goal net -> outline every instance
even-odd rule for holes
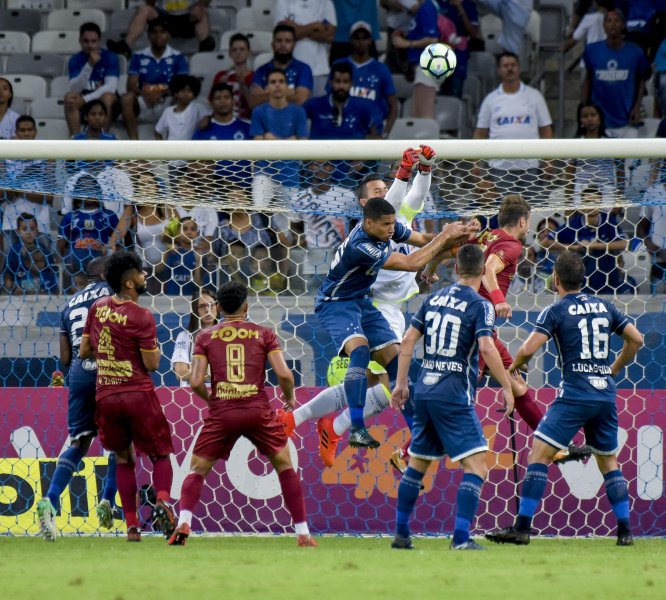
[[[187,332],[200,289],[236,279],[249,285],[251,296],[250,319],[276,329],[298,386],[297,400],[302,405],[328,384],[329,367],[337,349],[314,315],[314,296],[336,248],[360,214],[356,190],[367,174],[376,173],[390,185],[403,149],[420,142],[75,142],[0,141],[0,188],[2,192],[3,289],[0,298],[0,394],[3,418],[0,422],[0,533],[37,534],[36,503],[46,492],[59,455],[67,446],[67,388],[58,384],[59,316],[67,297],[84,284],[86,262],[114,246],[137,250],[149,273],[149,292],[140,301],[155,314],[162,360],[154,379],[171,428],[175,448],[172,496],[177,501],[206,407],[180,380],[177,370],[188,367]],[[430,141],[437,153],[430,190],[413,226],[435,232],[449,219],[476,217],[491,226],[502,196],[519,191],[533,205],[531,232],[508,298],[514,310],[511,319],[498,322],[499,336],[513,354],[525,339],[540,310],[555,300],[548,284],[558,248],[569,247],[585,256],[589,290],[612,298],[645,335],[645,346],[618,382],[620,464],[629,484],[635,535],[666,535],[666,500],[663,494],[664,430],[666,426],[666,373],[664,369],[666,232],[666,140]],[[353,450],[342,440],[334,466],[325,469],[319,455],[315,422],[302,424],[288,444],[304,484],[307,512],[315,533],[391,534],[399,480],[389,463],[389,455],[408,440],[408,432],[398,414],[388,409],[368,423],[373,436],[382,442],[378,450]],[[281,532],[291,530],[276,474],[242,437],[229,457],[208,475],[193,530],[215,533]],[[515,434],[499,408],[498,390],[483,383],[477,393],[477,410],[489,442],[489,474],[475,526],[476,533],[510,524],[516,511],[517,483],[524,474],[532,431],[516,416]],[[546,495],[533,526],[543,534],[566,536],[609,535],[615,526],[595,461],[551,467]],[[108,457],[96,440],[64,494],[56,523],[62,534],[98,533],[94,508],[100,498]],[[453,531],[457,481],[461,478],[460,465],[446,460],[429,471],[414,516],[414,533],[444,535]],[[543,410],[552,402],[560,377],[552,345],[534,359],[526,378]],[[149,486],[148,460],[139,458],[139,486]],[[442,286],[454,277],[451,266],[443,263],[438,272]],[[405,314],[414,313],[425,296],[417,295],[404,304]],[[150,506],[144,506],[141,515],[149,528]],[[277,382],[269,371],[268,390]]]

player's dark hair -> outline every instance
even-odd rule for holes
[[[161,27],[165,30],[170,33],[169,31],[168,22],[166,18],[162,16],[159,16],[154,19],[148,21],[147,25],[147,29],[148,33],[149,33],[157,27]]]
[[[23,223],[34,221],[36,222],[36,218],[33,214],[25,212],[22,212],[17,218],[17,231],[20,226]]]
[[[391,203],[383,198],[375,197],[369,199],[363,207],[363,218],[375,221],[386,215],[391,215],[395,214],[395,210]]]
[[[104,269],[104,273],[105,279],[115,293],[120,293],[127,279],[134,270],[141,272],[143,268],[141,259],[136,253],[123,250],[118,250],[111,254],[107,259]]]
[[[87,117],[94,107],[99,106],[103,111],[106,116],[108,111],[106,106],[102,100],[96,99],[85,103],[81,108],[80,113],[82,121],[87,122]]]
[[[508,227],[517,226],[521,218],[529,218],[531,211],[529,203],[517,194],[514,194],[505,196],[498,212],[498,223],[501,228]]]
[[[195,288],[195,289],[192,295],[191,304],[191,311],[188,326],[188,331],[191,333],[195,333],[201,329],[200,319],[198,311],[198,303],[202,296],[208,296],[217,302],[216,293],[214,289],[210,287],[204,287],[200,289]]]
[[[503,58],[514,58],[520,65],[520,60],[519,56],[515,53],[508,51],[504,51],[497,56],[497,66],[499,67]]]
[[[282,23],[275,26],[272,33],[274,39],[277,33],[284,32],[289,32],[293,35],[294,39],[296,38],[296,34],[295,30],[292,26]]]
[[[16,130],[21,123],[27,122],[32,123],[32,124],[36,129],[36,122],[34,118],[32,116],[28,115],[21,115],[17,120],[15,126]]]
[[[106,265],[107,257],[103,256],[101,257],[97,257],[90,261],[85,268],[85,272],[89,280],[101,280],[104,274]]]
[[[173,77],[169,83],[169,89],[172,96],[187,87],[189,87],[195,98],[199,95],[201,88],[201,83],[199,79],[191,75],[180,74]]]
[[[220,92],[227,91],[233,97],[233,88],[229,84],[225,83],[216,83],[212,88],[210,94],[209,99],[213,100],[212,99],[216,92]]]
[[[79,38],[82,37],[85,32],[91,32],[96,33],[99,38],[103,37],[102,36],[100,27],[96,23],[92,22],[85,22],[80,26],[79,31]]]
[[[370,182],[375,181],[383,181],[383,177],[379,174],[374,172],[368,174],[362,179],[357,188],[356,196],[359,200],[366,195],[367,191],[367,187]]]
[[[569,251],[565,251],[560,254],[555,263],[554,267],[554,271],[557,275],[561,285],[565,291],[576,291],[582,288],[585,282],[586,276],[586,271],[584,263],[582,259],[578,254]]]
[[[456,261],[459,277],[477,277],[482,274],[485,262],[483,249],[477,244],[464,244],[459,250],[456,256]]]
[[[235,314],[247,299],[248,291],[247,286],[241,283],[234,281],[230,281],[223,284],[218,290],[216,296],[218,304],[225,315]]]
[[[0,77],[0,81],[4,81],[8,86],[10,90],[11,96],[9,99],[7,104],[8,108],[11,107],[13,101],[14,95],[13,86],[11,82],[7,79],[3,77]]]
[[[268,80],[272,74],[278,73],[282,75],[286,81],[287,79],[285,70],[278,68],[273,68],[267,73],[266,80],[267,82]]]
[[[248,51],[251,47],[249,38],[245,35],[241,33],[235,33],[230,37],[229,44],[229,48],[230,48],[232,44],[238,41],[241,41],[245,43],[248,49]]]
[[[353,78],[353,68],[350,62],[344,62],[334,63],[331,68],[330,79],[333,80],[334,73],[349,74],[350,78]]]

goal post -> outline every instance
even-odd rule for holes
[[[553,257],[546,240],[559,237],[571,245],[600,238],[607,245],[622,239],[621,247],[584,254],[595,289],[628,313],[645,336],[645,348],[618,379],[619,461],[628,480],[635,535],[666,536],[666,499],[663,491],[664,431],[666,427],[666,372],[663,366],[666,318],[659,254],[645,248],[646,222],[666,214],[666,139],[605,140],[470,140],[150,142],[110,141],[0,141],[0,189],[3,196],[3,291],[0,295],[0,404],[5,418],[0,423],[0,534],[36,535],[35,504],[47,490],[57,457],[67,445],[67,388],[52,385],[52,372],[58,369],[59,313],[67,297],[82,281],[76,277],[87,245],[62,226],[67,213],[98,210],[95,199],[107,210],[103,243],[137,250],[150,271],[152,287],[140,302],[155,314],[162,360],[154,379],[171,428],[175,448],[172,496],[177,500],[206,407],[178,379],[171,361],[178,336],[187,329],[192,310],[192,292],[231,279],[243,280],[250,288],[251,319],[276,329],[298,386],[298,404],[305,402],[327,385],[327,369],[337,350],[314,316],[314,293],[335,248],[359,214],[355,190],[368,173],[378,173],[390,183],[394,163],[406,147],[427,143],[437,150],[430,192],[414,225],[436,231],[445,219],[495,215],[502,196],[516,189],[527,197],[534,211],[524,257],[510,290],[513,318],[498,323],[499,336],[513,354],[526,338],[540,311],[555,300],[549,286]],[[316,533],[391,534],[399,480],[387,461],[392,451],[406,441],[408,434],[400,417],[389,409],[369,424],[373,436],[382,442],[378,450],[356,451],[343,442],[333,467],[326,470],[319,457],[315,423],[303,424],[289,444],[304,485],[307,512]],[[213,533],[288,532],[290,518],[282,503],[277,477],[246,440],[240,440],[226,463],[221,463],[208,475],[193,529]],[[610,535],[614,527],[600,472],[593,461],[550,468],[548,490],[533,526],[544,534],[565,536]],[[497,410],[501,401],[495,388],[479,386],[477,410],[489,442],[489,473],[474,531],[479,533],[508,524],[514,515],[515,485],[509,423]],[[94,507],[101,493],[107,458],[96,440],[64,496],[56,524],[64,534],[99,533]],[[444,460],[425,477],[426,492],[416,505],[414,533],[442,535],[452,532],[459,465]],[[542,410],[552,402],[560,375],[552,345],[532,362],[527,377]],[[34,214],[39,245],[29,264],[13,263],[12,250],[20,241],[19,216]],[[515,438],[519,475],[524,474],[531,433],[518,417]],[[405,312],[414,313],[423,299],[422,293],[406,302]],[[450,265],[440,266],[442,285],[453,278]],[[190,216],[197,228],[188,242],[184,223]],[[139,461],[139,485],[149,484],[148,474]],[[269,373],[269,390],[277,383]]]

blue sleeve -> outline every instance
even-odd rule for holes
[[[189,74],[189,65],[187,59],[183,54],[179,54],[176,58],[174,69],[174,74],[177,75],[181,75],[181,74],[185,75]]]
[[[250,137],[253,138],[259,135],[263,135],[266,131],[262,116],[263,116],[263,112],[262,105],[259,105],[252,111],[251,116]]]
[[[396,242],[406,242],[409,238],[412,232],[412,230],[406,227],[400,223],[396,221],[394,234],[391,238]]]
[[[344,258],[347,259],[348,266],[367,266],[375,270],[381,268],[388,259],[390,253],[385,254],[369,242],[362,242],[353,246],[350,244],[346,249]]]
[[[380,63],[383,67],[381,71],[381,84],[380,88],[385,98],[392,95],[396,95],[396,90],[395,86],[390,70],[382,63]]]
[[[482,300],[478,305],[475,316],[475,325],[476,337],[492,336],[495,322],[495,314],[493,305],[488,300]]]
[[[107,57],[107,69],[106,76],[116,77],[120,77],[120,70],[118,56],[112,52],[108,52]]]
[[[430,298],[433,296],[429,296],[422,304],[417,312],[413,316],[411,322],[411,326],[418,330],[421,334],[424,332],[425,325],[425,321],[426,305],[429,304]]]
[[[537,318],[533,331],[544,334],[549,338],[552,336],[556,326],[556,305],[551,305],[541,311]]]
[[[80,73],[81,69],[80,62],[78,59],[79,56],[78,53],[69,58],[68,65],[68,75],[69,79],[73,79]]]
[[[140,54],[134,53],[131,57],[128,67],[128,76],[133,75],[139,76],[140,70]]]
[[[266,85],[265,74],[266,72],[265,65],[260,66],[254,73],[252,78],[251,85],[257,85],[263,89]]]
[[[311,67],[303,62],[298,74],[295,85],[297,87],[304,87],[312,91],[313,89],[313,77]]]
[[[621,336],[626,326],[630,323],[630,319],[610,302],[606,302],[606,306],[609,311],[611,319],[610,320],[610,330]]]
[[[295,105],[297,109],[295,112],[295,135],[300,138],[308,138],[308,131],[307,116],[305,111],[302,106]]]

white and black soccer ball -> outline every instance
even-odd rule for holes
[[[451,75],[455,70],[457,63],[457,59],[454,50],[444,43],[439,42],[431,44],[424,49],[420,56],[420,66],[423,72],[428,76],[438,81],[442,81]]]

